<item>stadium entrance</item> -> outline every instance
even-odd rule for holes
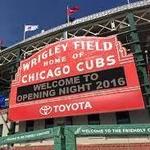
[[[90,150],[97,149],[97,148],[109,150],[113,150],[113,148],[119,150],[120,150],[123,146],[125,150],[127,149],[134,150],[135,148],[138,149],[139,145],[141,150],[145,148],[146,146],[150,146],[150,142],[149,138],[150,132],[150,124],[140,124],[136,125],[102,125],[101,126],[97,125],[87,125],[75,126],[57,127],[46,129],[36,131],[25,133],[16,134],[7,136],[0,139],[0,144],[1,146],[5,145],[3,149],[22,150],[31,149],[38,150],[42,149],[43,150],[53,150],[51,149],[58,150]],[[40,140],[41,142],[48,139],[50,139],[53,138],[54,140],[54,146],[50,145],[44,146],[38,145],[40,146],[16,146],[16,143],[26,143]],[[14,146],[10,148],[5,147],[9,146],[13,144]]]

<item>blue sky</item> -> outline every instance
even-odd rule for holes
[[[31,32],[27,32],[26,36],[28,37],[36,34],[40,32],[42,29],[47,30],[65,23],[66,19],[66,9],[67,5],[72,6],[76,6],[76,5],[80,6],[80,10],[72,16],[78,18],[82,17],[98,12],[115,7],[120,5],[127,4],[127,0],[0,0],[0,38],[5,46],[9,46],[16,43],[17,42],[21,41],[23,38],[24,24],[32,24],[39,25],[39,29],[36,31]],[[132,2],[136,0],[130,0]]]

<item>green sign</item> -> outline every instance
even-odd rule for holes
[[[20,143],[25,141],[29,141],[30,139],[30,141],[39,140],[45,139],[53,137],[53,129],[49,128],[50,129],[45,129],[31,132],[25,133],[16,134],[7,136],[0,138],[0,145],[9,144],[16,143]]]
[[[97,136],[101,135],[100,136],[121,135],[150,135],[150,125],[136,125],[138,124],[134,125],[107,125],[103,126],[105,125],[99,126],[94,125],[92,126],[82,126],[76,127],[76,130],[74,127],[74,134],[77,136],[81,136],[79,135],[83,136],[86,135],[86,136],[90,135],[88,136]]]
[[[133,124],[131,125],[89,125],[73,126],[57,127],[46,129],[35,131],[24,133],[16,134],[7,136],[0,138],[0,145],[11,144],[16,143],[20,143],[28,141],[43,140],[43,139],[54,138],[54,142],[56,145],[56,147],[61,145],[62,146],[61,144],[66,144],[62,142],[63,137],[65,137],[66,141],[69,142],[67,141],[74,143],[73,140],[75,140],[75,137],[84,136],[120,136],[120,137],[124,135],[141,136],[141,135],[145,136],[150,135],[150,124]]]

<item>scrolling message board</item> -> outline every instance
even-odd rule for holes
[[[10,97],[9,119],[15,121],[19,121],[36,119],[61,117],[66,116],[82,115],[86,114],[110,112],[126,110],[142,109],[144,106],[142,95],[139,84],[135,66],[132,54],[126,54],[126,49],[122,47],[120,43],[115,36],[105,37],[106,38],[94,37],[79,37],[65,40],[48,45],[26,60],[21,61],[20,66],[14,80],[12,81]]]

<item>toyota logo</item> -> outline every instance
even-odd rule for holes
[[[46,106],[42,106],[39,110],[40,114],[44,115],[45,116],[50,114],[52,110],[52,107],[48,105],[44,105]]]

